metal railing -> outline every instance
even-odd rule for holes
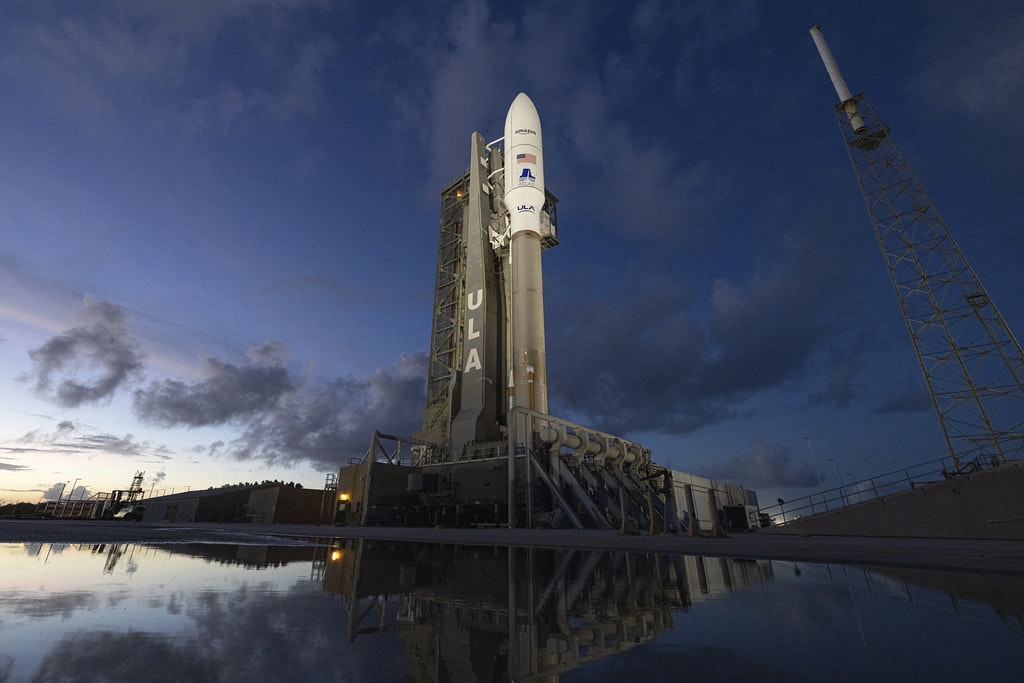
[[[799,518],[840,509],[895,493],[910,490],[920,486],[995,466],[998,462],[984,462],[979,459],[957,465],[951,457],[944,457],[830,489],[824,489],[801,498],[788,501],[781,500],[775,505],[761,508],[761,513],[769,515],[775,525],[782,525]]]

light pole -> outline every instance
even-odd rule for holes
[[[811,457],[819,487],[819,492],[821,493],[826,512],[828,509],[827,501],[825,497],[820,472],[818,468],[809,437],[805,437],[809,453]]]
[[[840,485],[840,491],[843,502],[844,507],[848,504],[847,501],[844,489],[845,488],[845,484],[842,477],[839,465],[835,459],[830,458],[826,460],[833,462],[837,471],[837,475],[839,479]]]

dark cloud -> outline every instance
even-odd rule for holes
[[[715,280],[711,298],[710,330],[716,356],[703,380],[703,389],[707,391],[725,390],[740,391],[765,388],[791,377],[829,335],[836,295],[846,283],[857,260],[849,255],[843,228],[827,220],[816,223],[807,223],[779,236],[776,243],[758,265],[747,283],[736,284],[724,278]]]
[[[980,153],[990,153],[996,163],[1002,161],[1008,166],[1013,163],[1003,151],[1020,146],[1024,141],[1024,134],[1019,123],[1019,99],[1016,95],[1024,86],[1024,52],[1017,41],[992,40],[992,36],[1002,32],[1021,34],[1024,30],[1024,15],[1007,11],[973,15],[970,22],[944,22],[928,28],[932,39],[921,42],[917,76],[904,82],[918,104],[934,118],[934,114],[965,113],[978,122],[977,126],[965,126],[964,133],[970,143],[981,146]],[[935,102],[933,94],[940,87],[945,96]],[[925,108],[923,104],[933,102],[936,109]],[[972,128],[984,133],[975,136]]]
[[[295,389],[296,385],[283,363],[287,357],[287,350],[281,342],[272,341],[250,350],[249,355],[256,365],[243,367],[208,357],[204,362],[207,379],[191,384],[176,380],[153,381],[147,388],[134,391],[134,408],[138,416],[146,422],[162,426],[187,426],[194,427],[216,425],[249,418],[273,408],[282,397]]]
[[[18,464],[15,462],[4,462],[12,459],[6,458],[0,458],[0,470],[11,471],[20,471],[32,469],[26,465]]]
[[[560,171],[559,187],[572,189],[575,205],[600,207],[599,215],[608,227],[662,241],[686,239],[707,222],[715,208],[727,197],[726,173],[699,151],[681,161],[665,144],[664,135],[687,135],[673,118],[671,131],[630,124],[637,115],[637,104],[658,96],[660,108],[674,107],[691,94],[666,91],[665,83],[688,79],[675,72],[687,62],[678,56],[682,46],[719,46],[725,37],[751,30],[753,9],[680,13],[675,6],[650,10],[660,18],[657,22],[614,6],[587,8],[607,21],[634,23],[635,40],[610,48],[607,37],[578,21],[578,9],[571,4],[549,3],[522,9],[522,19],[513,19],[504,9],[477,2],[459,2],[442,16],[429,13],[392,20],[373,40],[395,45],[396,60],[380,66],[373,85],[394,104],[395,140],[417,136],[426,153],[430,198],[465,164],[466,133],[477,129],[487,137],[496,133],[516,90],[510,88],[507,73],[517,74],[510,87],[526,88],[539,107],[550,171]],[[554,34],[549,27],[570,24],[575,30]],[[439,40],[422,41],[424,33],[439,35]],[[559,170],[557,159],[573,159]],[[643,207],[644,220],[637,220],[637,207]]]
[[[721,173],[708,160],[696,159],[682,166],[677,157],[659,142],[643,142],[637,138],[637,132],[618,119],[604,95],[604,87],[596,82],[578,86],[565,108],[566,136],[572,145],[571,156],[578,161],[570,172],[581,172],[580,176],[563,179],[569,186],[582,188],[576,200],[585,205],[604,208],[604,217],[632,238],[642,237],[662,241],[674,241],[688,236],[704,225],[725,194]],[[643,220],[637,220],[637,207],[643,207]]]
[[[319,391],[296,391],[285,396],[273,406],[248,420],[242,436],[226,446],[226,452],[239,459],[259,459],[271,464],[296,464],[302,460],[326,468],[333,468],[363,454],[369,445],[372,432],[376,429],[407,437],[419,429],[425,397],[427,355],[421,352],[402,356],[399,361],[362,380],[339,378]]]
[[[848,348],[834,347],[829,354],[829,364],[831,371],[828,384],[823,391],[812,394],[810,398],[812,404],[817,403],[828,404],[843,408],[848,407],[857,394],[857,378],[864,369],[864,364],[856,350]]]
[[[684,433],[735,416],[739,402],[755,393],[798,378],[835,330],[836,298],[848,282],[857,260],[848,257],[839,225],[825,223],[806,226],[782,237],[780,247],[765,255],[749,282],[737,284],[723,277],[714,281],[709,302],[697,301],[674,274],[656,274],[639,265],[621,267],[610,294],[581,302],[558,297],[566,288],[549,288],[549,390],[553,412],[584,416],[591,426],[624,435],[628,430]],[[848,359],[837,358],[830,400],[849,402],[858,368],[856,354],[850,351]],[[841,368],[838,360],[845,360],[849,368]]]
[[[363,379],[338,378],[321,387],[294,376],[286,367],[289,351],[280,341],[271,341],[247,352],[252,365],[240,366],[215,359],[205,360],[206,379],[189,384],[175,380],[152,382],[148,388],[136,390],[133,403],[137,415],[147,422],[166,427],[194,427],[230,424],[242,429],[240,437],[228,442],[219,440],[202,449],[210,457],[225,455],[243,460],[262,460],[268,464],[291,465],[307,462],[330,469],[365,452],[374,429],[407,436],[419,429],[425,395],[427,358],[423,352],[409,355]]]
[[[123,310],[116,305],[86,296],[84,308],[78,316],[84,323],[48,340],[39,348],[28,352],[34,364],[34,380],[36,391],[63,406],[72,407],[109,400],[117,389],[138,375],[143,366],[143,355],[135,338],[127,332]]]
[[[144,446],[134,440],[133,435],[129,434],[122,436],[117,436],[109,434],[90,434],[78,437],[74,442],[74,448],[90,451],[99,451],[118,455],[135,456],[143,454]]]
[[[672,431],[688,431],[712,419],[712,413],[726,408],[708,396],[699,397],[694,388],[709,360],[702,355],[707,347],[706,333],[693,313],[690,293],[675,279],[651,274],[637,268],[626,272],[621,290],[614,296],[591,299],[582,303],[554,297],[548,325],[548,361],[551,404],[556,415],[564,411],[586,415],[592,425],[620,434],[627,429],[663,428]]]
[[[282,341],[271,340],[246,352],[250,363],[242,366],[211,357],[204,361],[205,379],[191,383],[170,379],[157,380],[133,392],[133,409],[142,421],[164,427],[199,427],[231,424],[242,429],[241,436],[231,442],[219,441],[205,449],[209,457],[224,454],[240,459],[258,459],[270,464],[290,465],[305,462],[332,468],[364,452],[374,428],[409,436],[420,427],[426,380],[426,356],[423,352],[407,356],[363,379],[339,378],[320,388],[295,376],[286,368],[291,352]],[[36,389],[50,392],[60,404],[72,407],[106,398],[142,369],[142,355],[135,340],[126,332],[124,312],[114,304],[89,298],[81,314],[84,324],[53,338],[31,354],[36,364]],[[165,447],[136,440],[131,434],[117,435],[85,432],[73,422],[65,419],[51,433],[36,429],[22,437],[19,452],[82,454],[95,452],[168,460],[174,455]],[[73,375],[83,364],[103,370],[96,379],[85,381]],[[15,471],[27,467],[0,462],[0,469]]]
[[[931,397],[923,381],[920,385],[910,386],[883,396],[871,412],[885,414],[894,414],[931,411],[933,407]]]
[[[766,443],[758,437],[754,437],[747,452],[730,456],[725,462],[708,470],[708,477],[729,481],[739,481],[750,487],[806,487],[815,485],[817,481],[813,466],[805,461],[794,461],[790,447],[786,445]]]

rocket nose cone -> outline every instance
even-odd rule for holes
[[[530,128],[539,132],[539,128],[540,124],[539,115],[535,106],[529,96],[521,92],[515,98],[509,108],[506,118],[506,135],[510,134],[513,119],[517,122],[516,127],[522,126]]]
[[[530,97],[524,93],[520,92],[514,99],[510,107],[509,112],[516,111],[517,113],[536,112],[536,108]]]

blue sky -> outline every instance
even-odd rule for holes
[[[806,29],[819,22],[853,92],[864,92],[892,133],[1012,330],[1024,329],[1020,263],[1024,254],[1020,108],[1024,82],[1024,6],[993,0],[975,3],[686,2],[458,3],[265,2],[95,3],[6,2],[0,5],[0,415],[0,500],[34,500],[78,479],[77,495],[126,487],[137,469],[155,491],[275,478],[320,487],[326,473],[366,451],[372,429],[409,435],[421,425],[441,188],[467,166],[470,133],[500,138],[506,109],[520,90],[530,94],[544,123],[546,179],[558,197],[561,246],[544,254],[550,412],[648,445],[661,464],[755,488],[765,503],[815,490],[808,439],[827,487],[938,457],[945,448],[832,112],[836,96]]]

